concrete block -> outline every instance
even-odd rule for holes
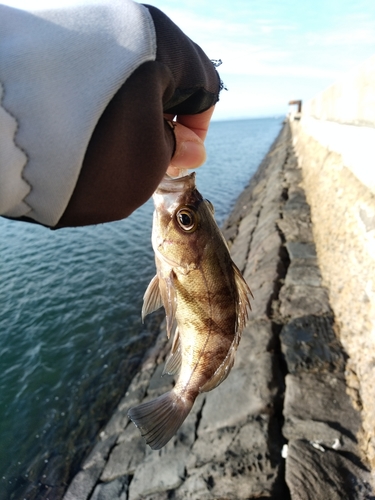
[[[285,278],[285,285],[287,286],[291,285],[295,286],[299,286],[304,285],[314,287],[322,287],[322,279],[319,267],[315,265],[307,265],[297,261],[292,261],[288,269],[287,274]]]
[[[332,313],[329,304],[327,291],[325,288],[303,285],[287,285],[282,288],[279,295],[280,303],[280,313],[286,318],[292,318],[310,315],[320,316]]]
[[[360,415],[353,407],[346,391],[345,377],[343,373],[314,373],[302,372],[297,375],[288,374],[286,377],[286,389],[283,414],[286,419],[290,417],[305,420],[325,422],[334,428],[339,429],[355,442],[358,431],[359,432],[361,425]]]
[[[296,242],[287,242],[286,245],[289,255],[291,262],[295,259],[300,259],[311,260],[316,261],[316,251],[314,243]]]
[[[281,346],[285,359],[289,373],[293,374],[301,370],[307,370],[311,372],[334,371],[344,372],[346,359],[343,349],[333,330],[333,321],[332,317],[322,317],[310,315],[297,318],[286,324],[283,328],[280,334]]]

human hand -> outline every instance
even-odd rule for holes
[[[102,223],[125,218],[151,197],[166,171],[172,176],[178,176],[181,169],[196,168],[204,162],[206,155],[203,141],[206,135],[214,107],[200,113],[192,114],[176,114],[177,125],[172,133],[164,118],[172,119],[174,115],[163,113],[161,108],[164,89],[163,74],[169,77],[162,66],[155,66],[150,62],[143,65],[135,71],[110,102],[100,119],[90,140],[75,189],[64,213],[56,227],[76,226]],[[171,160],[173,148],[173,134],[175,138],[175,152]]]
[[[213,106],[202,113],[194,115],[181,115],[173,122],[175,126],[174,130],[176,142],[176,151],[172,158],[166,173],[173,177],[177,177],[182,169],[194,169],[202,165],[206,159],[206,150],[203,142],[206,136],[211,118],[215,107]],[[173,120],[173,115],[167,114],[164,117],[169,120]]]
[[[212,113],[221,88],[221,81],[214,66],[201,49],[188,38],[160,11],[154,7],[147,6],[153,18],[158,42],[156,60],[144,62],[133,72],[108,104],[96,125],[87,147],[78,179],[65,211],[55,227],[75,226],[102,223],[121,219],[128,216],[151,197],[166,172],[172,176],[178,176],[181,170],[198,168],[206,159],[204,143]],[[177,125],[172,132],[166,121],[175,118]]]

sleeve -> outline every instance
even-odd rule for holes
[[[100,117],[118,90],[136,68],[145,62],[156,60],[156,38],[152,18],[146,8],[130,0],[83,0],[60,2],[58,6],[37,10],[32,0],[22,10],[0,3],[0,78],[1,90],[0,113],[1,126],[0,179],[0,214],[15,217],[25,216],[48,226],[54,226],[64,211],[76,184],[88,144]]]

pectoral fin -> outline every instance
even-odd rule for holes
[[[175,318],[176,306],[176,301],[175,292],[173,284],[173,273],[171,272],[167,277],[160,277],[157,275],[153,278],[148,286],[144,295],[144,300],[142,310],[142,321],[144,320],[145,316],[164,306],[166,314],[167,330],[168,339],[173,331],[173,326]]]
[[[163,305],[161,296],[159,288],[159,279],[157,274],[151,281],[148,286],[144,295],[144,298],[142,310],[142,322],[146,316],[154,311],[158,309]]]
[[[168,339],[172,332],[175,318],[176,308],[176,299],[175,290],[173,282],[173,272],[170,272],[170,274],[164,277],[159,280],[159,286],[162,302],[164,306],[166,314],[167,332]]]

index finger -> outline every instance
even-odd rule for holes
[[[201,140],[204,140],[207,134],[208,129],[211,118],[214,111],[215,106],[213,106],[205,111],[201,113],[194,115],[178,115],[176,121],[187,127],[197,134]]]

